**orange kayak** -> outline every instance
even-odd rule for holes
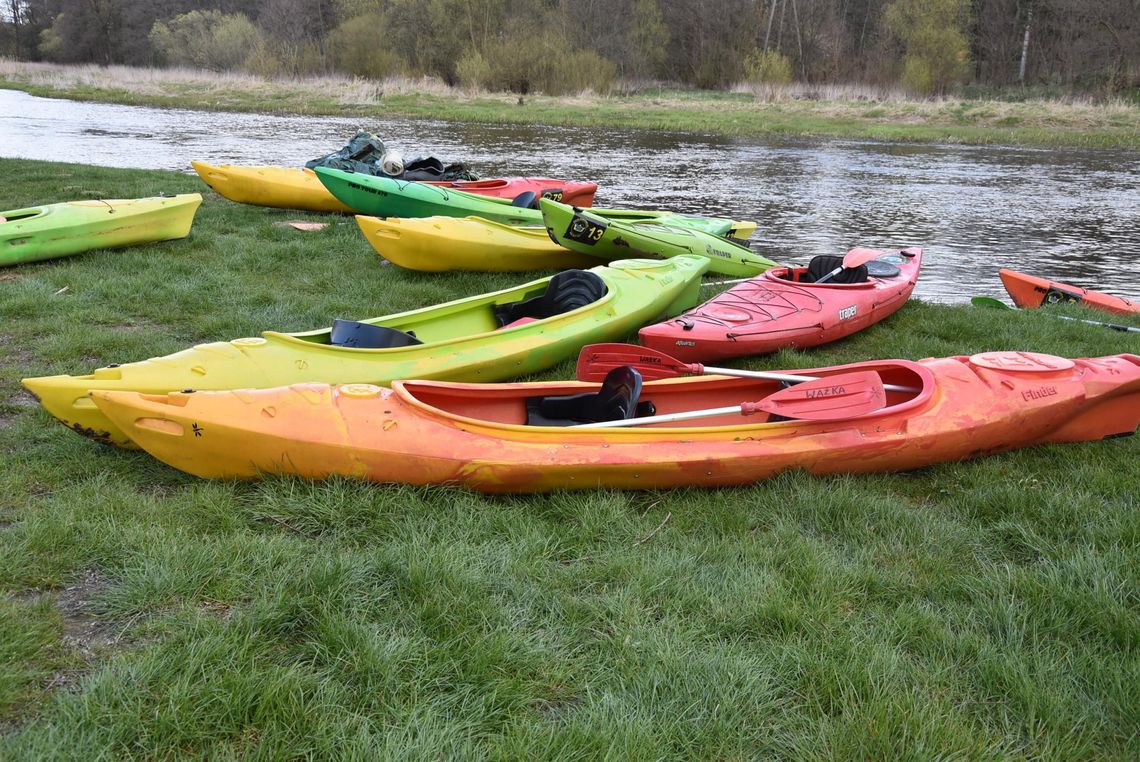
[[[256,478],[265,473],[286,473],[314,479],[338,475],[380,482],[461,485],[486,492],[526,492],[594,487],[645,488],[747,484],[793,468],[823,474],[904,470],[1044,443],[1077,442],[1133,433],[1140,422],[1140,355],[1123,355],[1073,360],[1024,352],[994,352],[971,356],[921,360],[881,360],[798,372],[835,381],[870,371],[885,383],[870,411],[838,419],[810,420],[810,408],[796,420],[764,413],[723,412],[722,406],[775,397],[782,391],[778,381],[709,376],[613,386],[570,381],[496,384],[396,381],[390,390],[367,384],[299,384],[271,389],[157,394],[93,390],[94,403],[141,447],[177,469],[208,478]],[[612,417],[660,416],[707,408],[718,410],[715,416],[675,423],[616,428]],[[599,419],[608,423],[604,428],[576,428],[567,424]]]
[[[1128,315],[1140,313],[1140,304],[1120,297],[1049,280],[1007,269],[1000,269],[999,275],[1008,293],[1017,306],[1024,309],[1031,309],[1062,302],[1078,302],[1088,307],[1116,314]]]
[[[815,279],[841,265],[842,257],[817,256],[809,267],[776,267],[757,277],[739,284],[675,318],[640,329],[639,343],[687,362],[707,362],[745,356],[770,353],[789,347],[803,348],[825,344],[853,334],[893,314],[907,301],[917,282],[922,261],[922,248],[910,248],[880,256],[844,279],[815,284]]]

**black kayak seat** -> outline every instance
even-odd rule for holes
[[[335,319],[330,336],[330,345],[341,347],[379,349],[418,345],[424,343],[411,332],[406,332],[385,326],[355,321]]]
[[[530,209],[539,209],[539,196],[533,191],[524,191],[517,196],[512,200],[511,205],[515,207]]]
[[[639,400],[642,387],[642,375],[632,366],[620,366],[609,371],[598,391],[564,396],[530,397],[527,401],[527,425],[554,426],[566,426],[583,423],[623,420],[635,417],[647,417],[655,414],[655,408],[651,402]]]
[[[814,283],[843,264],[843,256],[819,255],[812,258],[808,266],[807,273],[800,278],[802,282]],[[825,282],[831,284],[850,284],[866,282],[868,277],[868,269],[865,264],[854,268],[843,270]]]
[[[573,269],[561,272],[551,278],[543,294],[526,300],[494,306],[495,316],[500,328],[523,318],[543,319],[567,312],[594,302],[606,294],[608,290],[604,280],[593,271]]]

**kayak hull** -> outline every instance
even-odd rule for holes
[[[727,240],[726,233],[710,232],[673,225],[671,220],[629,221],[605,218],[587,210],[543,199],[540,204],[544,224],[551,239],[571,250],[604,259],[632,256],[661,259],[683,255],[705,256],[710,260],[710,272],[724,275],[749,277],[762,273],[777,264],[742,244]],[[729,233],[743,235],[737,227]]]
[[[329,193],[312,170],[304,168],[269,166],[212,165],[205,162],[191,161],[191,165],[203,181],[220,195],[235,202],[259,206],[327,213],[352,213],[351,209]]]
[[[847,284],[797,282],[807,268],[776,268],[759,277],[737,285],[678,317],[640,329],[639,343],[687,362],[710,362],[745,356],[772,353],[784,348],[803,348],[821,345],[844,338],[873,324],[896,312],[907,301],[917,282],[922,260],[922,249],[911,248],[883,257],[898,267],[898,275],[886,278],[869,278],[866,282]]]
[[[379,255],[395,264],[408,269],[431,272],[458,271],[513,272],[574,267],[588,267],[598,264],[598,258],[571,251],[553,242],[543,228],[510,226],[477,218],[430,217],[426,218],[381,218],[358,215],[356,220],[367,241]]]
[[[23,384],[37,396],[45,409],[73,430],[106,443],[129,447],[131,440],[94,406],[88,392],[97,388],[162,393],[177,389],[201,390],[270,387],[302,382],[387,384],[401,378],[495,381],[543,370],[573,355],[584,344],[621,338],[662,314],[676,314],[696,303],[705,260],[691,258],[673,263],[629,259],[591,269],[604,282],[607,292],[593,303],[550,317],[500,328],[492,311],[496,305],[515,303],[542,294],[552,278],[544,278],[512,288],[363,322],[414,333],[424,343],[386,348],[361,348],[331,345],[330,328],[298,333],[265,332],[260,336],[204,344],[167,356],[101,368],[82,376],[62,375],[23,379]]]
[[[7,220],[0,223],[0,267],[52,258],[74,255],[95,249],[106,249],[182,238],[188,235],[202,198],[197,193],[136,199],[84,200],[0,212],[0,218]]]
[[[1017,306],[1024,309],[1032,309],[1059,302],[1076,302],[1093,309],[1121,315],[1132,315],[1140,313],[1140,304],[1117,296],[1049,280],[1007,269],[1000,269],[999,275],[1008,293]]]
[[[422,183],[403,181],[319,167],[315,171],[322,183],[339,200],[364,216],[418,218],[440,216],[463,218],[473,216],[508,225],[537,227],[544,226],[541,210],[514,206],[510,201]],[[756,225],[721,218],[674,214],[670,212],[602,209],[595,208],[594,212],[608,219],[655,221],[668,217],[671,224],[705,230],[715,235],[727,235],[736,230],[754,229]]]
[[[458,485],[485,492],[534,492],[561,489],[611,488],[716,487],[750,483],[793,468],[824,474],[907,470],[941,462],[971,458],[1037,444],[1094,440],[1133,432],[1140,421],[1140,356],[1126,355],[1072,361],[1027,353],[999,352],[965,358],[876,361],[800,372],[823,377],[870,369],[887,380],[916,387],[917,393],[889,392],[884,409],[843,420],[753,420],[738,414],[674,425],[589,429],[525,425],[526,398],[586,392],[598,386],[576,382],[477,385],[411,381],[396,382],[391,390],[369,385],[305,384],[262,390],[145,395],[127,392],[93,391],[94,402],[146,451],[175,468],[206,478],[255,478],[276,472],[314,479],[342,476],[379,482]],[[639,398],[655,402],[659,414],[686,408],[718,407],[730,400],[754,399],[779,387],[776,383],[721,376],[647,382]]]
[[[311,169],[275,166],[214,165],[199,161],[191,161],[193,168],[210,187],[224,197],[236,202],[262,206],[320,212],[353,213],[352,209],[334,197],[324,186]],[[429,185],[457,189],[477,194],[501,198],[512,199],[527,191],[570,199],[579,206],[591,206],[597,189],[597,183],[571,181],[549,178],[516,177],[469,181],[428,181]]]

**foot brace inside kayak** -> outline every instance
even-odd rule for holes
[[[574,269],[561,272],[552,277],[544,293],[538,296],[523,301],[494,306],[494,313],[499,325],[504,326],[526,317],[542,319],[567,312],[595,302],[607,293],[607,287],[603,279],[594,272],[583,270]]]
[[[568,426],[581,423],[621,420],[637,417],[646,417],[654,415],[656,410],[652,402],[639,400],[642,384],[641,373],[629,366],[620,366],[609,371],[599,391],[565,396],[531,397],[527,399],[527,425],[544,426]]]

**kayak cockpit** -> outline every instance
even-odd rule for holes
[[[32,208],[13,210],[0,212],[0,224],[29,220],[46,214],[48,210],[42,206],[37,208]]]
[[[894,278],[902,273],[898,265],[914,255],[892,254],[877,252],[881,255],[856,267],[843,268],[844,257],[828,255],[819,255],[812,258],[807,267],[790,267],[770,270],[768,274],[770,278],[804,285],[815,284],[826,276],[826,286],[855,286],[869,284],[871,278]]]
[[[385,349],[456,340],[483,333],[515,327],[558,316],[600,301],[610,293],[604,279],[593,270],[570,269],[549,278],[513,290],[388,317],[359,321],[336,319],[332,328],[292,334],[272,333],[276,337],[350,349]]]
[[[643,383],[639,373],[629,365],[613,369],[601,385],[572,382],[541,384],[470,384],[424,381],[400,381],[393,385],[398,397],[429,414],[493,426],[569,428],[589,424],[631,425],[636,428],[681,427],[689,428],[738,427],[793,421],[837,421],[895,412],[920,404],[932,395],[934,379],[928,370],[910,361],[880,361],[809,371],[817,380],[794,385],[777,380],[716,376],[693,379],[673,379]]]

